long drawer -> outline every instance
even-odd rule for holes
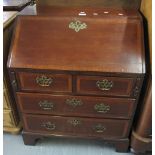
[[[114,77],[95,76],[94,76],[78,76],[77,79],[77,92],[80,94],[90,94],[106,96],[114,96],[127,97],[131,97],[133,92],[133,89],[135,84],[135,80],[134,78],[130,78]]]
[[[65,74],[49,74],[37,73],[23,72],[19,72],[17,75],[19,79],[19,86],[21,90],[29,91],[44,92],[72,92],[72,79],[71,75]]]
[[[82,136],[86,136],[102,138],[109,138],[107,139],[116,138],[123,138],[128,136],[128,132],[130,124],[130,121],[126,120],[122,120],[104,119],[94,119],[90,118],[70,117],[65,117],[42,115],[33,115],[23,114],[24,126],[25,131],[52,134],[61,135]]]
[[[20,108],[23,113],[45,114],[76,116],[97,117],[106,117],[111,118],[109,117],[120,118],[130,118],[133,114],[135,107],[135,100],[133,99],[114,98],[98,97],[79,96],[59,95],[43,94],[35,93],[17,93],[17,97]]]

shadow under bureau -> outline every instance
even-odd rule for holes
[[[107,10],[96,8],[60,8],[51,10],[50,16],[30,16],[18,17],[8,61],[8,67],[10,78],[17,104],[23,124],[23,139],[25,144],[31,145],[35,144],[35,140],[44,137],[56,136],[88,138],[104,140],[115,144],[117,151],[123,152],[127,151],[129,144],[129,136],[131,129],[133,119],[145,73],[145,63],[143,41],[143,27],[140,14],[136,11],[122,10]],[[87,14],[86,16],[80,14]]]

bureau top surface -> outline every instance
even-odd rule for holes
[[[86,71],[105,72],[128,73],[145,73],[143,47],[143,42],[142,25],[139,16],[129,16],[119,13],[115,15],[108,16],[106,12],[101,15],[102,10],[98,10],[100,12],[100,16],[96,10],[94,10],[94,13],[92,11],[88,12],[93,14],[91,16],[87,16],[86,12],[80,12],[80,15],[60,15],[56,16],[56,14],[49,16],[26,16],[18,17],[16,28],[13,39],[10,53],[8,61],[8,67],[11,68],[38,69],[60,70],[65,71]],[[81,27],[75,31],[76,24],[83,24],[84,29],[80,29]],[[78,21],[80,23],[75,23]]]

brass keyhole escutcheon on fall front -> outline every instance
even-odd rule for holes
[[[87,28],[87,24],[83,22],[83,24],[80,20],[76,20],[69,23],[69,28],[75,30],[75,32],[79,32],[80,30],[85,29]]]

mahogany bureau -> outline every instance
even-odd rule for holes
[[[117,151],[123,152],[127,151],[129,144],[129,136],[131,129],[133,119],[145,73],[145,63],[143,41],[143,27],[141,17],[137,11],[123,10],[111,10],[96,8],[53,8],[49,16],[30,16],[18,17],[17,23],[8,60],[8,67],[10,78],[17,104],[23,124],[23,139],[25,144],[34,145],[36,140],[44,137],[61,136],[67,137],[86,138],[108,141],[114,143]]]

